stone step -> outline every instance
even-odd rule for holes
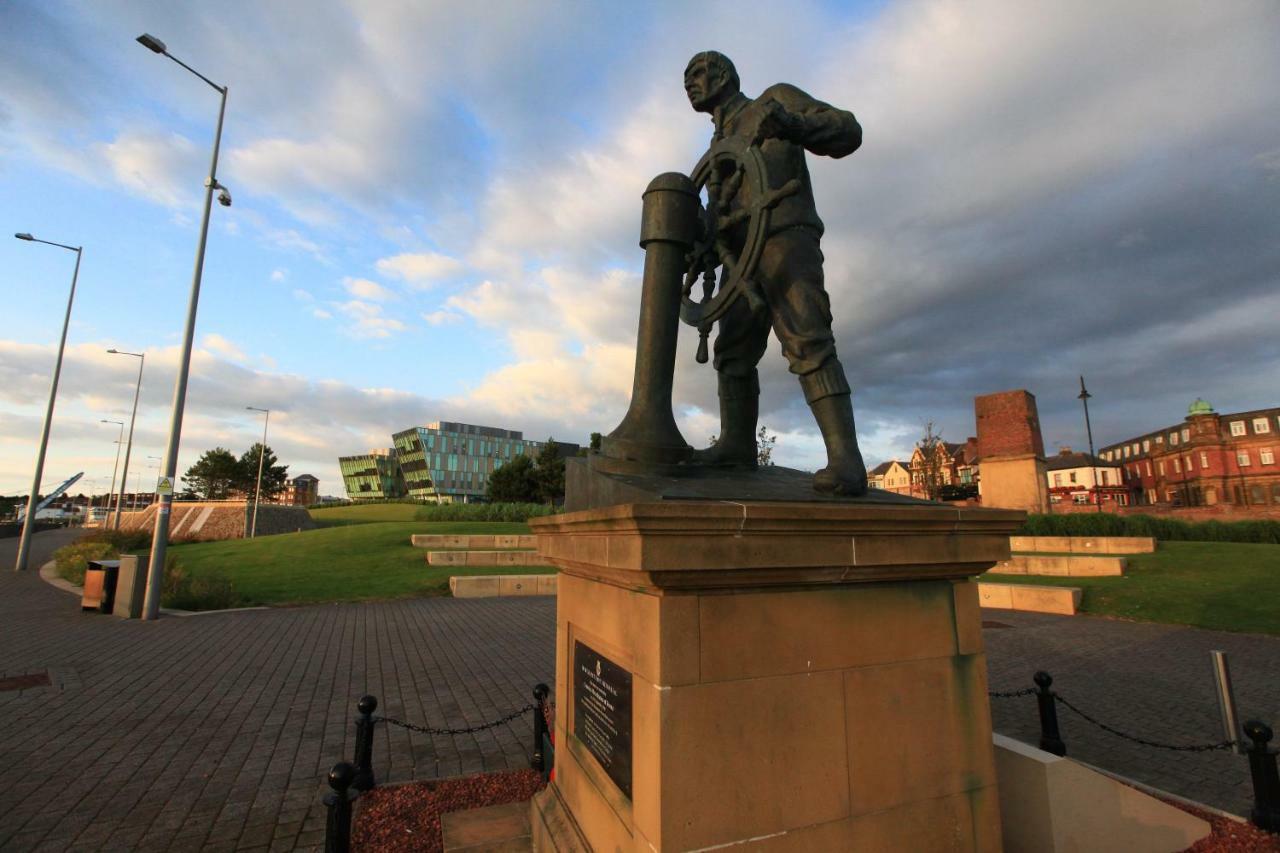
[[[496,534],[474,535],[440,534],[413,534],[410,543],[415,547],[442,549],[536,549],[536,537],[531,534]]]
[[[1028,584],[1010,584],[979,582],[978,586],[980,606],[986,608],[1005,609],[1066,615],[1076,615],[1083,593],[1081,588],[1032,585]]]
[[[445,551],[428,551],[425,556],[427,565],[438,566],[546,566],[551,564],[546,558],[531,550],[447,550]]]
[[[476,598],[518,596],[557,595],[557,575],[498,575],[476,576],[452,576],[449,582],[452,595],[457,598]]]
[[[1015,554],[1007,560],[999,561],[991,571],[1000,574],[1020,574],[1058,576],[1122,576],[1127,565],[1124,557],[1108,556],[1060,555],[1056,556],[1022,555]]]
[[[528,800],[519,802],[446,813],[440,817],[444,853],[521,853],[533,850],[531,834],[530,806]]]
[[[1011,552],[1020,553],[1121,554],[1153,553],[1156,549],[1156,540],[1151,537],[1093,537],[1011,536],[1010,541]]]

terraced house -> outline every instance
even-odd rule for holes
[[[1280,448],[1280,407],[1225,414],[1217,413],[1210,404],[1199,398],[1192,403],[1183,422],[1115,444],[1103,446],[1098,456],[1121,467],[1125,485],[1134,504],[1180,506],[1210,506],[1221,503],[1244,509],[1256,509],[1266,514],[1280,511],[1280,470],[1275,457]]]

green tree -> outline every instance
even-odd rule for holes
[[[491,502],[535,503],[539,501],[538,479],[534,461],[527,456],[521,454],[495,470],[488,479],[487,496]]]
[[[184,482],[185,492],[207,500],[218,500],[228,497],[228,492],[238,484],[241,475],[239,462],[231,451],[221,446],[205,452],[184,474]]]
[[[238,460],[238,476],[233,488],[245,494],[248,499],[252,499],[256,489],[261,443],[256,441]],[[262,461],[262,479],[261,496],[265,500],[283,491],[287,478],[288,466],[277,465],[278,459],[268,444],[265,449],[265,456]]]
[[[769,434],[765,426],[761,425],[757,437],[757,462],[760,467],[772,466],[772,451],[776,442],[776,435]]]
[[[549,437],[540,451],[536,460],[536,477],[539,502],[550,504],[563,502],[565,491],[565,462],[553,438]]]

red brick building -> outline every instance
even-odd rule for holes
[[[1193,401],[1183,422],[1115,444],[1105,445],[1098,454],[1103,459],[1121,467],[1131,504],[1162,506],[1211,506],[1222,502],[1238,509],[1280,507],[1280,469],[1275,460],[1280,447],[1280,407],[1219,415],[1204,400]]]

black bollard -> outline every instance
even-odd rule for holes
[[[534,749],[531,764],[532,768],[543,773],[547,772],[543,745],[547,729],[545,713],[546,709],[545,705],[549,692],[549,687],[544,683],[539,683],[532,689],[536,704],[534,711],[533,731]]]
[[[324,796],[323,801],[327,809],[325,845],[325,853],[350,853],[351,841],[352,803],[357,794],[349,790],[355,773],[353,766],[346,762],[338,762],[328,774],[328,783],[333,790]]]
[[[378,705],[376,697],[368,694],[359,699],[357,705],[356,730],[354,756],[354,779],[351,786],[361,792],[370,790],[377,786],[372,764],[372,753],[375,723],[372,716]]]
[[[1055,700],[1051,687],[1053,679],[1047,672],[1038,671],[1032,676],[1037,688],[1036,692],[1041,728],[1039,749],[1060,756],[1066,756],[1066,748],[1059,731]]]
[[[1250,720],[1243,725],[1244,733],[1252,740],[1248,752],[1254,795],[1254,804],[1249,818],[1253,824],[1268,832],[1280,833],[1280,772],[1277,767],[1277,750],[1267,746],[1274,735],[1270,727],[1258,720]]]

